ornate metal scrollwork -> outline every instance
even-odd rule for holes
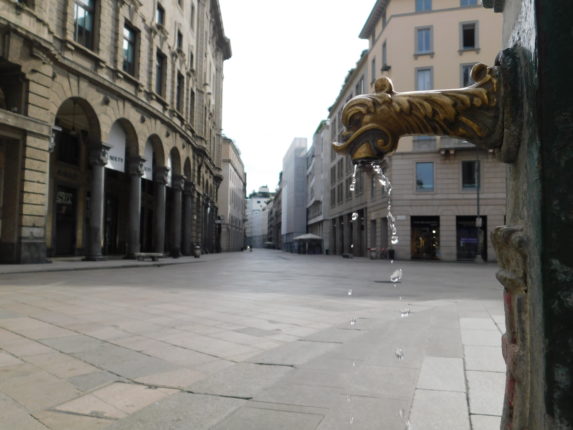
[[[496,60],[496,66],[490,67],[483,64],[476,64],[470,73],[476,84],[460,89],[405,92],[401,93],[395,91],[391,80],[387,77],[379,78],[375,83],[375,93],[356,96],[345,105],[342,114],[342,120],[345,130],[342,134],[342,142],[332,144],[337,152],[350,154],[355,163],[380,159],[396,150],[400,137],[408,135],[425,135],[448,136],[465,140],[487,149],[500,149],[503,143],[504,123],[508,120],[504,115],[504,110],[509,112],[509,85],[502,85],[503,80],[507,81],[513,78],[512,53],[504,50]],[[511,162],[515,156],[514,146],[502,152],[502,161]],[[511,82],[512,89],[517,83]]]

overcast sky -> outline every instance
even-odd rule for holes
[[[322,119],[327,119],[328,109],[334,102],[349,70],[353,68],[368,43],[358,36],[376,0],[220,0],[225,35],[231,40],[232,58],[224,62],[223,133],[234,141],[240,151],[247,175],[247,194],[265,184],[272,192],[276,188],[284,154],[295,137],[306,137],[310,146],[313,134]]]

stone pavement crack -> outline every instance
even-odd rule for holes
[[[339,341],[318,340],[308,339],[297,339],[297,341],[302,342],[320,343],[331,344],[343,344],[343,342]]]
[[[276,363],[257,362],[249,362],[249,363],[257,365],[266,366],[272,366],[285,367],[296,368],[296,366],[292,364]]]

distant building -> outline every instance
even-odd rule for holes
[[[291,252],[296,252],[294,238],[299,235],[306,233],[306,205],[307,201],[306,192],[306,162],[307,138],[295,138],[286,153],[283,159],[283,168],[281,186],[282,216],[281,225],[282,249]]]
[[[219,189],[218,196],[219,217],[218,221],[220,228],[221,249],[223,252],[232,251],[240,251],[244,248],[245,228],[244,222],[245,218],[246,176],[243,163],[240,156],[240,152],[232,140],[224,137],[222,141],[222,155],[221,166],[223,179]]]
[[[325,120],[320,123],[313,137],[313,142],[307,153],[307,232],[322,238],[322,244],[321,248],[322,252],[329,252],[330,240],[330,221],[327,216],[329,204],[329,159],[331,151],[329,134],[330,132],[329,122]]]
[[[246,244],[254,248],[263,248],[267,242],[268,224],[268,215],[267,204],[273,199],[273,193],[270,192],[267,186],[260,187],[258,192],[252,192],[246,200],[246,221],[245,225],[246,237]]]
[[[280,185],[282,181],[282,171],[279,175],[279,183],[272,201],[269,205],[268,225],[267,242],[269,247],[276,249],[282,249],[282,238],[281,234],[282,228],[281,224],[282,222],[282,190]]]
[[[392,182],[392,213],[396,217],[399,239],[398,245],[391,245],[388,239],[387,196],[373,177],[357,172],[355,192],[349,190],[353,172],[350,158],[332,153],[330,165],[331,248],[337,253],[349,252],[365,256],[368,248],[385,249],[393,248],[398,258],[456,260],[473,260],[480,252],[482,259],[495,260],[495,254],[488,238],[495,226],[503,224],[505,212],[505,166],[496,160],[494,153],[476,149],[472,143],[445,137],[415,136],[402,138],[396,153],[388,157],[386,171]],[[467,86],[472,83],[469,72],[476,61],[491,65],[501,47],[501,16],[483,8],[478,0],[443,0],[423,1],[401,0],[378,0],[375,4],[359,36],[370,41],[370,45],[348,76],[340,93],[330,110],[331,141],[338,141],[342,132],[341,115],[344,104],[355,95],[373,92],[376,79],[384,75],[392,79],[396,91],[426,90]]]

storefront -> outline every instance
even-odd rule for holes
[[[487,262],[487,235],[482,232],[487,232],[487,217],[483,216],[481,217],[481,227],[476,226],[476,216],[458,216],[456,219],[457,245],[457,260],[462,261],[474,261],[480,252],[483,260]],[[481,236],[481,245],[480,242],[480,234]]]
[[[411,253],[412,259],[439,259],[440,234],[440,221],[438,216],[411,216]]]

